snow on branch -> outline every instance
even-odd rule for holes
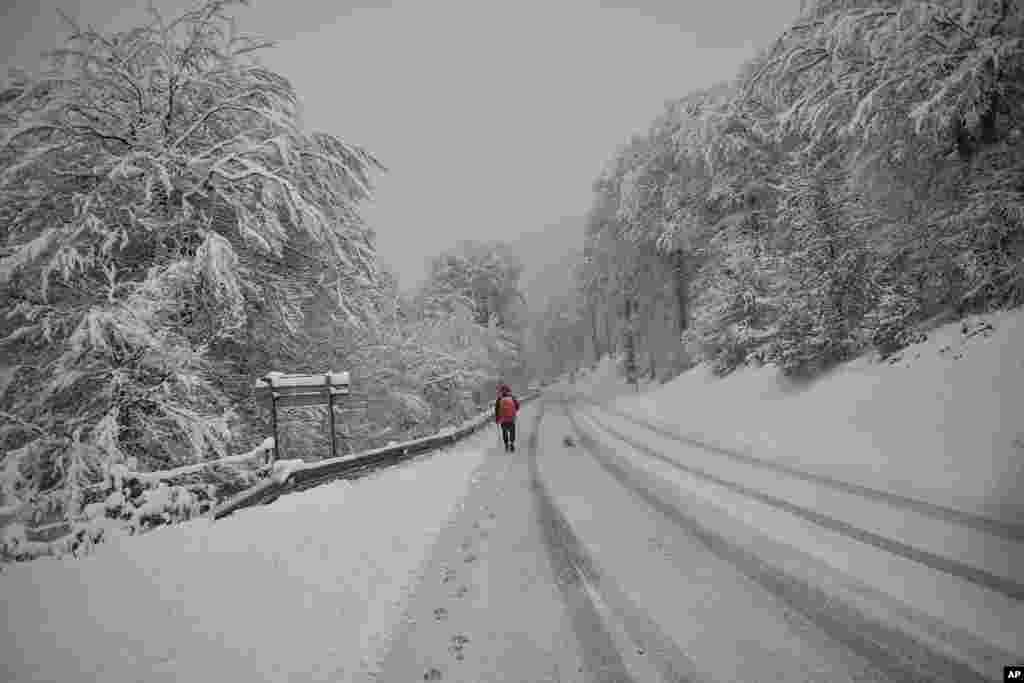
[[[235,465],[250,462],[262,462],[267,460],[269,454],[274,448],[274,441],[273,437],[267,437],[263,442],[253,449],[247,452],[163,471],[145,472],[135,472],[127,471],[119,475],[124,479],[134,479],[147,484],[153,484],[190,474],[195,474],[211,468]]]
[[[148,24],[111,35],[73,25],[67,45],[50,54],[50,68],[37,78],[23,77],[0,94],[0,285],[11,294],[0,303],[3,351],[32,371],[0,397],[6,418],[2,436],[4,499],[28,500],[35,513],[75,518],[82,513],[83,483],[134,459],[135,480],[155,483],[210,471],[210,463],[235,464],[222,456],[252,431],[254,419],[243,411],[247,397],[224,381],[241,358],[266,356],[262,362],[293,362],[299,342],[315,344],[306,319],[311,300],[330,299],[331,312],[349,314],[354,322],[371,317],[376,268],[371,231],[359,218],[357,204],[370,194],[372,173],[383,168],[371,155],[330,135],[306,131],[299,116],[298,97],[288,80],[253,61],[250,54],[271,44],[237,34],[231,12],[240,2],[210,0],[166,21],[155,10]],[[318,255],[296,266],[294,252]]]

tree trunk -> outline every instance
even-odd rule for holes
[[[627,327],[624,337],[625,370],[627,382],[633,384],[637,385],[638,380],[637,373],[636,353],[635,340],[632,331]]]
[[[595,359],[599,359],[602,355],[601,343],[599,335],[598,316],[596,305],[591,301],[588,305],[587,315],[590,323],[590,330]]]
[[[968,130],[961,120],[958,117],[953,124],[953,133],[956,151],[960,160],[967,163],[972,158],[974,150],[974,145]]]
[[[686,259],[685,252],[681,250],[676,250],[672,256],[672,267],[674,278],[674,291],[676,300],[678,321],[678,329],[679,333],[684,332],[688,326],[688,282],[686,270]]]
[[[998,140],[998,132],[997,125],[999,109],[1002,105],[998,90],[999,73],[997,71],[995,62],[990,59],[985,66],[985,72],[988,82],[988,91],[986,99],[986,108],[982,111],[979,124],[979,139],[982,146],[994,145]],[[1003,19],[1007,10],[1004,3],[1003,10]],[[998,29],[994,28],[993,33]]]
[[[615,352],[616,348],[615,346],[614,333],[610,316],[606,315],[602,317],[604,325],[605,340],[604,351],[607,354],[611,354]]]

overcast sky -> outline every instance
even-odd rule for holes
[[[395,268],[406,287],[421,279],[427,259],[462,239],[510,239],[586,212],[591,184],[617,145],[647,125],[666,100],[734,75],[739,64],[777,35],[795,17],[800,0],[649,0],[637,3],[567,0],[356,2],[341,0],[258,0],[238,12],[241,29],[279,41],[262,61],[291,80],[303,101],[307,124],[368,148],[391,170],[378,181],[376,200],[364,212],[377,232],[381,261]],[[139,22],[146,4],[113,0],[0,0],[0,52],[5,64],[35,68],[39,52],[56,45],[62,30],[57,8],[95,27],[120,30]],[[193,3],[188,0],[154,0],[157,7],[171,15]]]

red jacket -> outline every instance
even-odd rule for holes
[[[495,402],[495,423],[502,423],[514,422],[519,409],[519,402],[510,394],[506,394],[506,395],[498,397]],[[513,403],[514,409],[510,415],[502,415],[501,406],[502,400],[506,398],[510,399]]]

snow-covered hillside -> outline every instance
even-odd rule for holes
[[[661,386],[642,386],[639,395],[622,383],[607,360],[572,387],[598,399],[615,396],[618,407],[645,419],[657,421],[711,443],[794,464],[843,479],[1011,521],[1024,522],[1024,313],[1021,309],[971,318],[933,330],[928,339],[883,362],[872,356],[861,357],[806,385],[786,381],[774,367],[744,368],[720,380],[702,365]]]

